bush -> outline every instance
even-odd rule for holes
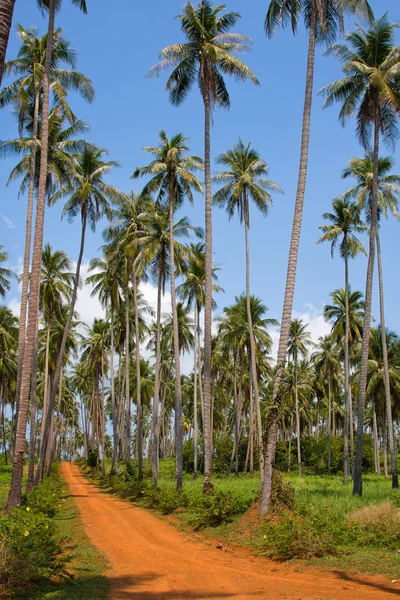
[[[301,518],[297,518],[281,512],[278,523],[269,522],[265,525],[264,534],[264,543],[266,547],[265,553],[272,558],[280,560],[285,560],[297,558],[308,559],[314,557],[320,557],[330,555],[334,555],[336,551],[335,539],[327,532],[316,531],[312,525]]]
[[[290,482],[285,483],[283,479],[282,475],[278,470],[274,470],[273,473],[271,495],[270,499],[271,507],[274,510],[285,508],[291,510],[294,508],[295,498],[295,491],[293,487]]]
[[[196,514],[192,520],[197,527],[206,526],[210,526],[214,527],[226,523],[233,521],[237,516],[242,514],[250,507],[251,501],[250,499],[241,498],[237,496],[232,492],[216,491],[217,492],[206,494],[193,500],[190,506],[190,510]]]
[[[186,494],[182,491],[178,491],[175,489],[162,489],[157,487],[147,492],[145,497],[146,505],[151,508],[156,508],[164,514],[169,514],[180,508],[187,508],[188,504],[188,499]]]
[[[353,528],[353,532],[357,534],[357,539],[362,541],[362,545],[382,546],[397,549],[400,544],[400,509],[395,506],[390,501],[386,501],[379,504],[371,504],[360,509],[354,511],[347,516],[347,525]]]
[[[97,466],[98,462],[98,455],[96,447],[95,449],[89,451],[88,453],[87,466],[92,468]]]
[[[49,478],[44,478],[43,482],[38,488],[34,488],[28,495],[23,495],[22,505],[28,507],[33,511],[37,513],[41,513],[50,518],[54,517],[57,512],[62,492],[61,490],[62,486],[57,472],[53,471]]]

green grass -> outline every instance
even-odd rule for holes
[[[13,597],[29,600],[106,600],[108,592],[108,584],[105,575],[107,564],[106,558],[91,543],[84,530],[75,501],[69,494],[67,485],[63,481],[65,488],[64,502],[60,512],[54,517],[57,529],[57,535],[62,539],[66,539],[71,561],[68,566],[68,572],[72,575],[70,579],[64,581],[46,582],[36,584],[30,588],[26,588],[16,593]],[[0,507],[5,507],[11,479],[11,465],[5,465],[3,460],[0,464]]]

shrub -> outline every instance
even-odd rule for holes
[[[147,492],[145,497],[146,505],[152,508],[156,508],[164,514],[169,514],[182,507],[188,508],[188,499],[186,494],[182,491],[178,491],[175,489],[164,489],[156,487]]]
[[[327,532],[316,531],[312,525],[301,518],[290,516],[284,512],[281,512],[278,523],[269,522],[265,525],[264,534],[264,538],[265,552],[269,557],[280,560],[286,560],[296,558],[303,558],[308,559],[314,557],[320,557],[328,555],[334,555],[336,551],[335,539]]]
[[[347,517],[347,524],[352,527],[356,534],[358,533],[357,538],[364,545],[382,546],[394,548],[398,548],[400,543],[400,509],[395,506],[390,501],[386,501],[379,504],[371,504],[360,509],[352,511]]]
[[[57,512],[62,492],[61,490],[62,486],[57,472],[53,471],[49,478],[45,477],[42,483],[39,487],[33,489],[28,495],[24,495],[22,505],[28,507],[34,512],[41,513],[50,518],[54,517]]]
[[[91,450],[90,449],[88,453],[87,466],[88,466],[92,468],[97,466],[98,462],[98,455],[96,447],[95,449]]]
[[[293,487],[289,482],[285,483],[283,479],[282,475],[278,470],[274,470],[273,473],[272,485],[270,501],[273,510],[284,508],[291,510],[294,508],[295,498],[295,491]]]
[[[193,500],[190,506],[190,510],[196,514],[192,520],[197,527],[206,526],[210,526],[214,527],[226,523],[233,521],[237,516],[243,514],[250,506],[252,500],[239,497],[232,492],[217,491],[213,493],[206,494]]]

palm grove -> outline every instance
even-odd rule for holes
[[[6,306],[0,307],[0,367],[1,437],[4,456],[14,464],[8,507],[21,504],[23,464],[28,457],[27,489],[40,485],[56,457],[71,459],[81,455],[105,469],[108,457],[115,473],[124,461],[128,469],[135,465],[141,478],[150,469],[156,486],[161,458],[175,457],[177,490],[182,488],[183,472],[204,473],[204,493],[213,492],[212,471],[259,473],[262,515],[268,511],[274,467],[298,469],[299,477],[310,462],[302,456],[310,441],[321,450],[314,468],[328,473],[343,470],[344,483],[353,478],[353,494],[362,494],[363,445],[372,439],[375,471],[380,475],[382,449],[385,475],[391,472],[393,488],[398,486],[396,463],[400,389],[400,342],[396,333],[386,329],[380,227],[382,218],[399,218],[400,176],[393,173],[393,160],[382,153],[381,144],[393,150],[397,141],[400,106],[400,49],[394,42],[394,27],[387,15],[375,18],[366,0],[270,0],[264,28],[269,37],[280,27],[290,26],[294,34],[302,19],[309,37],[299,172],[281,323],[269,316],[263,300],[251,294],[250,213],[265,215],[284,187],[270,179],[268,164],[252,144],[240,138],[216,158],[217,170],[212,173],[211,126],[217,108],[230,108],[229,79],[258,84],[257,76],[237,56],[251,49],[251,39],[235,31],[240,15],[208,0],[184,5],[178,19],[185,41],[161,49],[159,62],[149,71],[149,76],[165,76],[170,102],[179,107],[197,85],[204,108],[204,153],[196,157],[185,134],[152,133],[143,155],[144,164],[133,169],[132,178],[145,184],[140,192],[124,192],[106,182],[107,175],[119,166],[106,150],[84,140],[88,125],[76,116],[70,103],[71,91],[91,103],[95,93],[90,78],[76,70],[77,54],[56,24],[63,4],[60,0],[41,0],[38,4],[48,19],[48,31],[42,38],[36,28],[17,25],[20,47],[17,57],[4,62],[11,21],[13,2],[1,0],[0,64],[7,80],[0,94],[0,104],[17,114],[16,138],[0,142],[1,155],[16,157],[9,181],[20,181],[20,194],[27,196],[26,231],[19,320]],[[315,56],[320,45],[340,63],[344,78],[321,89],[327,107],[338,102],[340,123],[354,126],[361,146],[360,157],[351,159],[341,175],[353,185],[332,201],[332,210],[322,215],[318,242],[327,242],[343,261],[344,273],[323,313],[332,333],[312,341],[307,322],[291,319],[307,173]],[[213,317],[214,295],[223,291],[218,283],[219,266],[213,262],[212,235],[213,204],[242,223],[246,261],[245,292]],[[86,237],[106,218],[101,255],[90,262],[90,274],[86,281],[104,308],[104,318],[82,324],[76,311]],[[45,212],[55,203],[63,203],[62,217],[81,222],[81,234],[74,259],[43,242]],[[351,259],[363,252],[368,258],[365,293],[351,288]],[[186,202],[201,202],[204,195],[205,228],[193,225],[182,213]],[[380,320],[371,327],[373,276],[378,276]],[[337,43],[346,14],[357,18],[361,24]],[[155,311],[146,302],[143,284],[149,280],[158,289]],[[0,293],[4,298],[15,275],[4,266],[0,271]],[[185,352],[193,358],[193,372],[183,376],[180,361]],[[272,355],[271,328],[280,327],[277,361]],[[171,313],[162,313],[163,297],[170,292]],[[11,257],[1,246],[0,260],[4,264]],[[79,9],[87,13],[86,1],[74,1]],[[366,248],[359,237],[368,234]]]

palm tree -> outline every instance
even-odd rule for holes
[[[298,475],[301,476],[301,456],[300,433],[300,419],[299,404],[297,390],[297,370],[299,357],[306,359],[308,354],[307,346],[312,345],[311,334],[306,330],[307,325],[300,319],[296,319],[291,322],[289,334],[288,351],[288,358],[293,360],[294,370],[295,404],[296,424],[297,447],[298,461]]]
[[[188,219],[184,217],[170,227],[170,210],[165,208],[160,204],[156,203],[149,206],[147,214],[143,221],[143,230],[137,232],[137,242],[139,246],[139,254],[137,260],[139,264],[146,265],[153,279],[157,281],[156,341],[155,385],[153,403],[152,425],[153,475],[153,484],[157,485],[159,451],[158,424],[160,378],[161,342],[161,299],[164,294],[167,277],[171,275],[172,271],[170,250],[171,246],[170,239],[174,239],[173,253],[177,271],[182,272],[182,265],[184,261],[184,248],[176,239],[186,238],[193,232],[199,236],[202,234],[202,230],[191,225]],[[179,482],[177,477],[177,486]]]
[[[258,385],[253,328],[251,318],[250,295],[250,276],[249,229],[250,225],[249,200],[251,199],[262,214],[266,215],[272,202],[270,191],[282,192],[280,186],[268,179],[268,167],[265,161],[261,159],[259,154],[248,142],[247,146],[240,138],[237,145],[218,156],[217,163],[224,166],[227,170],[220,172],[213,178],[215,182],[224,184],[220,190],[213,195],[215,204],[225,207],[230,219],[237,209],[241,223],[244,221],[245,237],[246,272],[246,291],[247,313],[250,343],[250,368],[256,408],[260,455],[260,477],[262,483],[264,472],[263,463],[262,430],[259,389]]]
[[[289,254],[277,360],[278,366],[276,373],[272,395],[272,404],[277,407],[270,412],[269,419],[268,437],[265,447],[265,477],[260,508],[261,515],[265,515],[268,510],[272,484],[273,463],[275,455],[278,432],[280,403],[275,404],[284,370],[293,304],[294,292],[307,174],[314,75],[316,45],[320,42],[329,43],[343,27],[343,16],[346,12],[358,14],[368,19],[372,19],[372,12],[366,0],[271,0],[265,21],[265,29],[268,36],[272,37],[278,27],[290,25],[295,35],[299,21],[302,16],[309,36],[304,106],[303,113],[299,173]]]
[[[15,0],[0,0],[0,21],[1,25],[0,30],[0,85],[1,85],[4,69],[4,65],[8,43],[9,35],[11,28],[13,14],[15,2]]]
[[[343,65],[344,78],[325,87],[320,92],[326,96],[325,107],[337,101],[342,103],[339,117],[343,125],[354,115],[357,120],[357,134],[362,145],[367,148],[373,134],[373,172],[369,213],[370,217],[369,248],[365,301],[365,316],[362,342],[358,407],[356,461],[353,494],[362,495],[362,453],[369,342],[371,322],[373,276],[375,257],[375,248],[378,225],[379,143],[382,134],[384,142],[394,145],[398,135],[397,116],[400,109],[400,89],[399,82],[400,52],[394,41],[394,29],[397,24],[390,24],[386,15],[372,22],[371,29],[366,32],[359,28],[356,32],[347,34],[346,39],[349,44],[333,45],[329,50]]]
[[[328,449],[328,474],[330,474],[331,464],[331,443],[332,421],[332,395],[333,387],[337,387],[339,381],[340,365],[338,358],[338,350],[335,339],[331,334],[318,338],[318,347],[315,353],[311,357],[317,371],[323,374],[324,378],[328,385],[328,420],[327,427]]]
[[[384,293],[382,263],[379,230],[379,224],[376,230],[376,243],[379,287],[381,331],[384,354],[384,361],[386,376],[386,409],[388,424],[392,474],[392,486],[397,489],[398,483],[395,442],[393,430],[392,411],[390,397],[390,380],[388,370],[388,364],[385,339],[386,335],[384,301]],[[354,158],[350,160],[348,166],[343,173],[343,179],[353,175],[357,180],[357,185],[341,195],[346,198],[354,198],[358,201],[360,209],[366,209],[369,220],[370,204],[372,196],[373,166],[374,161],[372,153],[368,151],[363,158]],[[379,157],[378,162],[378,219],[383,214],[387,219],[389,211],[397,219],[399,219],[398,208],[400,193],[400,175],[389,174],[393,166],[393,160],[389,157]]]
[[[102,158],[106,151],[86,142],[82,152],[75,157],[75,170],[71,177],[71,181],[53,195],[50,199],[50,204],[54,203],[61,197],[71,194],[69,199],[63,209],[62,216],[66,215],[71,222],[80,213],[82,223],[80,247],[76,270],[73,290],[71,298],[69,315],[64,332],[57,361],[50,395],[48,411],[46,417],[46,427],[50,426],[54,403],[57,392],[68,334],[74,312],[80,279],[80,270],[83,257],[87,224],[94,231],[98,220],[103,216],[110,219],[112,214],[109,203],[118,197],[119,192],[112,186],[103,182],[103,177],[119,164],[115,161],[104,162]],[[37,474],[37,482],[39,482],[44,463],[46,449],[44,443],[41,448]]]
[[[198,378],[201,374],[199,367],[200,357],[200,314],[205,302],[205,247],[203,242],[189,245],[183,268],[184,282],[177,287],[177,292],[182,299],[187,301],[187,308],[194,306],[194,365],[193,370],[194,374],[193,393],[193,416],[194,420],[193,429],[194,459],[194,478],[197,478],[198,432],[198,408],[197,404]],[[218,267],[213,266],[212,279],[213,277],[213,294],[223,292],[223,290],[216,282],[218,279],[217,275]],[[213,299],[213,309],[217,305]]]
[[[118,432],[117,409],[115,399],[114,372],[114,356],[115,352],[114,331],[114,321],[115,309],[119,304],[121,300],[120,295],[120,285],[118,267],[118,263],[113,254],[105,246],[103,259],[95,258],[90,261],[88,271],[94,273],[86,278],[86,285],[93,285],[91,296],[98,296],[102,307],[110,307],[110,362],[111,397],[112,411],[113,437],[113,443],[112,472],[118,473],[118,444],[119,446]]]
[[[182,490],[183,464],[182,406],[179,335],[175,283],[174,230],[174,213],[177,208],[181,207],[186,196],[189,201],[193,203],[193,191],[204,192],[200,182],[193,172],[203,168],[202,160],[195,156],[187,156],[188,148],[188,139],[181,134],[174,135],[170,140],[163,130],[159,135],[159,147],[145,147],[144,150],[153,156],[152,162],[146,167],[137,168],[132,177],[151,176],[150,180],[142,190],[145,195],[155,193],[160,201],[168,197],[169,217],[169,239],[171,303],[174,326],[173,341],[175,368],[175,410],[176,432],[176,463],[177,489]],[[156,369],[155,391],[159,394],[159,369]]]
[[[343,199],[337,197],[332,203],[333,209],[333,213],[324,213],[322,217],[331,224],[321,226],[320,228],[323,232],[317,243],[327,241],[331,243],[331,253],[332,257],[335,248],[340,240],[340,255],[344,259],[345,271],[345,322],[344,343],[345,405],[344,448],[344,483],[348,482],[349,462],[349,455],[348,440],[350,403],[349,392],[349,281],[348,262],[349,258],[354,258],[359,251],[366,255],[364,247],[355,234],[364,232],[366,228],[360,217],[360,210],[358,206],[347,198]],[[353,462],[353,455],[351,459]]]
[[[15,275],[12,270],[0,266],[0,297],[4,298],[7,292],[10,288],[10,279],[16,276]],[[5,262],[9,260],[10,256],[7,252],[3,250],[3,245],[0,245],[0,264]]]
[[[41,6],[48,9],[49,14],[46,51],[43,79],[42,110],[41,157],[39,176],[35,228],[31,273],[28,322],[26,330],[26,340],[24,348],[24,361],[22,369],[17,429],[13,465],[12,478],[9,497],[7,503],[7,508],[15,507],[21,503],[22,478],[25,447],[25,440],[32,366],[32,361],[38,322],[38,301],[40,282],[40,275],[43,239],[47,172],[48,128],[49,100],[55,13],[56,9],[61,7],[62,1],[50,0],[39,0]],[[71,0],[86,12],[86,0]]]
[[[71,286],[73,279],[73,273],[69,272],[71,266],[71,262],[64,251],[54,251],[50,245],[46,244],[42,254],[41,282],[39,294],[39,309],[42,311],[46,325],[46,342],[45,359],[44,382],[43,411],[41,438],[43,440],[45,419],[48,395],[50,336],[52,321],[55,316],[60,313],[62,305],[69,300],[72,290]]]
[[[230,75],[241,81],[251,81],[258,85],[258,80],[250,69],[233,54],[250,50],[251,40],[244,36],[230,31],[241,17],[236,11],[219,15],[225,8],[224,4],[213,7],[211,0],[201,0],[196,8],[191,2],[186,2],[179,17],[186,42],[172,45],[163,49],[160,54],[161,61],[151,69],[150,75],[158,75],[162,70],[173,68],[166,84],[171,103],[178,106],[184,101],[197,79],[204,106],[204,141],[206,265],[205,323],[204,330],[204,492],[212,488],[211,385],[212,298],[212,200],[211,177],[211,140],[210,135],[212,112],[215,107],[230,108],[230,99],[224,80],[224,75]]]
[[[19,153],[26,151],[27,155],[12,172],[9,181],[25,172],[21,191],[28,187],[28,198],[26,220],[26,231],[21,295],[18,372],[16,397],[18,403],[24,350],[28,296],[30,253],[31,249],[32,221],[34,188],[38,181],[40,166],[40,156],[37,156],[37,145],[40,153],[40,148],[38,136],[44,67],[48,35],[38,38],[36,28],[25,29],[19,24],[17,28],[21,44],[17,58],[6,63],[6,72],[15,74],[18,78],[0,92],[0,107],[11,103],[17,107],[20,133],[24,127],[31,132],[31,138],[24,138],[0,145],[3,152]],[[50,84],[54,97],[61,106],[71,121],[72,129],[68,129],[68,137],[60,135],[63,118],[55,121],[59,128],[54,127],[54,116],[60,114],[59,109],[52,111],[53,118],[49,116],[50,129],[49,146],[57,157],[58,167],[66,162],[64,157],[65,143],[84,124],[80,121],[77,122],[66,101],[67,91],[71,89],[78,91],[89,102],[93,101],[94,93],[92,82],[79,72],[61,67],[62,63],[74,68],[76,61],[76,53],[62,34],[62,30],[58,29],[54,33]],[[62,166],[57,175],[68,170]],[[64,159],[60,161],[60,154]],[[58,135],[54,136],[55,130]]]

